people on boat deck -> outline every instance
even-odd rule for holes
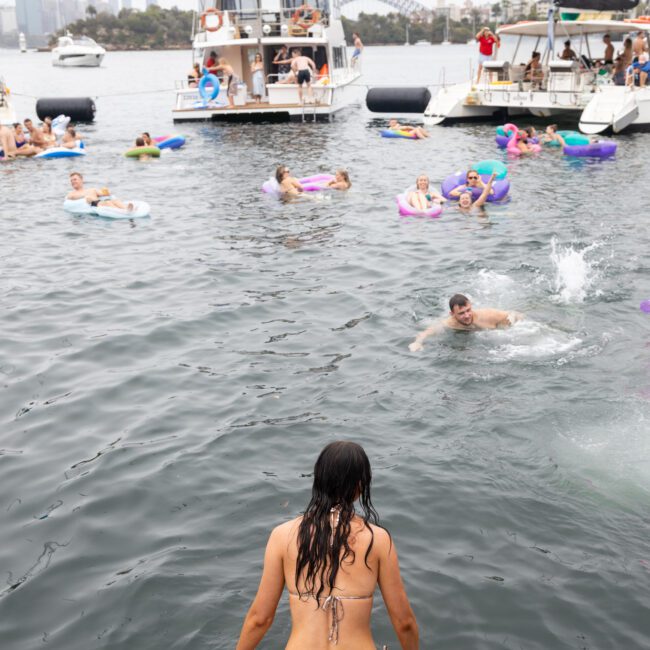
[[[632,62],[631,71],[628,75],[628,85],[633,86],[638,82],[638,87],[645,87],[647,82],[648,75],[650,74],[650,63],[648,54],[644,52],[638,57],[638,61]]]
[[[415,189],[411,191],[407,194],[407,201],[411,206],[417,210],[425,210],[431,208],[434,203],[442,203],[446,202],[445,197],[430,188],[430,181],[428,176],[424,175],[419,175],[416,180]]]
[[[303,187],[297,179],[291,176],[289,168],[284,165],[280,165],[276,169],[275,177],[279,187],[280,194],[294,196],[304,191]]]
[[[72,126],[68,126],[64,134],[61,139],[61,146],[67,148],[72,149],[77,148],[80,140],[81,140],[81,136],[77,134],[76,130]]]
[[[84,188],[84,183],[82,174],[78,172],[72,172],[70,175],[70,182],[73,189],[65,198],[69,200],[74,200],[85,199],[87,203],[94,207],[113,207],[123,210],[132,211],[134,207],[132,203],[125,204],[119,200],[107,198],[111,195],[107,188],[100,190],[89,188]]]
[[[218,66],[217,53],[213,49],[210,53],[208,58],[205,63],[205,67],[209,73],[216,75],[218,73],[217,64]]]
[[[636,36],[634,40],[632,48],[634,56],[639,56],[648,51],[648,45],[644,31],[638,31]]]
[[[200,80],[202,76],[200,64],[198,62],[194,62],[192,70],[188,74],[188,87],[197,87]]]
[[[240,81],[233,69],[225,57],[220,57],[217,64],[213,67],[216,72],[222,72],[227,86],[227,95],[230,109],[234,108],[234,98],[237,93],[237,88]]]
[[[278,603],[286,586],[291,614],[291,631],[286,648],[306,649],[343,647],[364,650],[376,647],[370,626],[375,589],[379,588],[402,650],[418,650],[420,646],[418,626],[401,578],[395,540],[381,524],[371,501],[372,470],[367,456],[362,446],[350,441],[333,441],[323,448],[314,466],[311,499],[302,515],[275,527],[271,533],[265,550],[263,571],[258,590],[244,621],[236,650],[253,650],[258,647],[273,621]]]
[[[337,190],[346,190],[351,187],[351,183],[348,171],[343,169],[338,169],[335,173],[335,178],[327,183],[326,187]]]
[[[571,47],[571,41],[567,39],[564,43],[564,48],[562,52],[559,57],[560,59],[565,60],[569,60],[573,61],[578,59],[577,55]]]
[[[464,193],[469,191],[471,193],[474,188],[479,188],[484,189],[488,186],[483,181],[479,173],[474,170],[469,170],[466,174],[466,182],[454,188],[449,192],[450,196],[459,197]],[[491,187],[489,193],[493,194],[494,192]]]
[[[624,67],[626,68],[632,64],[633,56],[634,56],[633,49],[633,43],[631,38],[626,38],[623,43],[624,47],[620,54],[621,56]]]
[[[272,62],[277,68],[277,80],[281,82],[285,81],[291,72],[291,61],[286,44],[282,45],[275,55],[275,56]]]
[[[626,70],[626,66],[621,55],[617,55],[614,60],[614,65],[612,71],[612,79],[614,84],[620,86],[625,85]]]
[[[264,65],[262,56],[259,52],[256,53],[253,61],[250,67],[252,75],[252,83],[253,87],[252,94],[256,102],[260,104],[265,91],[264,76]]]
[[[523,314],[515,311],[504,311],[490,308],[474,309],[469,298],[462,294],[454,294],[449,301],[449,314],[447,318],[439,320],[418,334],[409,346],[410,352],[416,352],[423,349],[423,341],[430,336],[438,334],[446,330],[475,331],[508,328],[524,318]]]
[[[312,79],[312,71],[316,75],[316,66],[313,60],[309,57],[303,55],[300,49],[297,48],[292,51],[291,69],[296,76],[296,80],[298,85],[298,90],[299,102],[303,103],[303,85],[307,85],[307,98],[305,103],[313,103],[314,101],[311,83]]]
[[[477,33],[475,38],[479,45],[477,84],[481,78],[483,63],[493,58],[493,55],[500,46],[500,38],[492,32],[486,25]]]
[[[605,66],[612,66],[614,57],[614,47],[611,41],[611,38],[609,34],[605,34],[602,39],[604,44],[605,44],[605,48],[603,57],[600,61],[601,64]]]
[[[492,190],[493,183],[496,177],[496,172],[493,172],[478,198],[474,200],[472,191],[468,188],[459,195],[458,208],[463,212],[467,213],[473,209],[477,208],[482,210]]]
[[[524,80],[535,83],[539,83],[543,79],[544,75],[541,65],[541,57],[540,52],[533,50],[530,61],[526,64],[524,72]]]
[[[388,124],[390,130],[397,130],[412,134],[414,134],[417,138],[421,139],[429,137],[429,133],[423,128],[418,126],[414,126],[404,125],[400,124],[397,119],[393,118],[389,120],[389,126]]]
[[[552,124],[547,126],[545,132],[541,137],[541,141],[547,143],[554,142],[558,142],[559,146],[564,147],[565,143],[564,139],[557,131],[557,124]]]
[[[351,61],[351,65],[354,67],[357,63],[362,52],[364,48],[363,43],[358,33],[353,32],[352,36],[354,49],[352,54]]]

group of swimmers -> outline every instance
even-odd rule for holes
[[[41,125],[35,126],[32,120],[28,118],[22,123],[16,122],[11,127],[0,125],[0,158],[11,159],[18,157],[29,157],[34,156],[50,148],[59,147],[71,149],[77,148],[81,139],[73,126],[69,124],[59,140],[52,130],[52,117],[45,117]]]

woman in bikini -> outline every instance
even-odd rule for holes
[[[342,169],[338,169],[335,173],[335,178],[327,183],[327,187],[331,189],[340,190],[345,190],[349,189],[352,185],[350,179],[349,174],[346,170]]]
[[[408,203],[414,208],[418,210],[425,210],[431,207],[434,202],[439,203],[443,203],[447,201],[443,196],[430,188],[430,181],[427,175],[421,175],[417,177],[415,190],[409,192],[407,196]]]
[[[378,585],[403,650],[419,650],[418,626],[402,584],[395,545],[388,531],[380,526],[370,498],[371,468],[363,448],[355,443],[337,440],[323,449],[315,465],[311,500],[303,516],[280,525],[272,531],[266,549],[263,573],[257,594],[243,624],[236,650],[254,650],[271,626],[285,584],[289,593],[292,627],[286,650],[324,650],[336,645],[339,650],[377,650],[369,627],[374,593]],[[354,504],[358,499],[362,514],[356,514]]]

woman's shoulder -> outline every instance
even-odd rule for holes
[[[273,537],[287,539],[295,534],[302,520],[302,516],[300,516],[295,518],[278,525],[274,527],[271,534]]]

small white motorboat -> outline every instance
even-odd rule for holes
[[[104,48],[100,46],[91,38],[84,36],[75,38],[70,33],[59,38],[57,45],[52,51],[52,62],[54,66],[69,67],[99,67],[106,52]]]

